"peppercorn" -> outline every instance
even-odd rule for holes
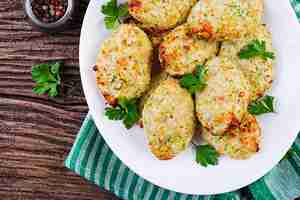
[[[68,3],[68,1],[66,0],[32,0],[31,4],[34,15],[40,20],[46,23],[52,23],[59,20],[59,19],[65,15],[67,9]]]

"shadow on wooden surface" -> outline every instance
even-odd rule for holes
[[[69,171],[62,165],[73,143],[77,132],[88,110],[81,87],[78,62],[78,56],[80,25],[80,18],[74,24],[74,29],[66,32],[51,35],[33,30],[26,18],[22,6],[22,0],[0,0],[0,7],[0,134],[0,199],[6,200],[17,199],[62,199],[66,200],[111,199],[117,199],[112,195],[99,189],[94,185],[87,183],[84,179]],[[64,92],[60,98],[49,98],[45,96],[38,96],[32,93],[31,66],[38,63],[51,61],[56,60],[64,61],[65,65],[63,71]]]

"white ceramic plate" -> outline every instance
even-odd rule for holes
[[[95,80],[95,75],[92,69],[101,43],[110,33],[105,28],[103,18],[100,11],[103,0],[91,0],[90,4],[85,17],[82,29],[80,43],[80,68],[82,83],[90,111],[97,126],[107,143],[116,155],[133,171],[147,180],[159,186],[179,192],[191,194],[214,194],[226,192],[238,189],[251,183],[263,176],[277,164],[287,151],[292,144],[300,128],[300,28],[295,15],[290,5],[288,0],[265,0],[265,21],[273,35],[274,46],[277,51],[276,77],[273,89],[270,93],[277,98],[277,114],[271,114],[265,115],[259,118],[262,128],[263,138],[261,151],[256,155],[250,159],[245,161],[238,161],[232,160],[226,157],[221,158],[218,166],[205,168],[195,163],[193,148],[190,148],[179,156],[172,160],[168,161],[160,161],[153,157],[147,147],[147,143],[142,129],[135,127],[128,131],[123,127],[121,123],[110,121],[104,116],[104,111],[105,105],[104,100],[97,88]]]

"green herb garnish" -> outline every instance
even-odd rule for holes
[[[180,80],[180,83],[181,87],[185,88],[192,94],[193,94],[197,91],[202,91],[207,85],[205,77],[206,77],[207,73],[207,69],[205,69],[203,65],[197,65],[195,74],[187,74],[183,76]]]
[[[122,120],[126,128],[129,129],[139,120],[140,116],[138,110],[137,103],[135,99],[129,100],[123,98],[119,98],[121,99],[118,99],[118,104],[115,108],[109,107],[105,109],[105,115],[111,120]]]
[[[36,83],[35,87],[33,88],[33,92],[37,94],[43,94],[48,93],[49,96],[53,97],[58,95],[59,93],[59,86],[61,83],[60,73],[60,69],[61,63],[57,62],[53,63],[38,64],[33,66],[32,69],[32,78]]]
[[[128,15],[128,5],[127,3],[121,4],[118,6],[117,0],[112,0],[107,3],[108,4],[103,5],[101,11],[105,16],[104,20],[107,29],[115,29],[121,22],[120,18]]]
[[[242,59],[248,59],[254,57],[260,57],[266,60],[269,58],[270,59],[274,59],[275,57],[274,53],[266,51],[266,42],[264,41],[260,41],[256,39],[252,41],[247,45],[243,48],[241,50],[238,54],[239,58]]]
[[[250,114],[257,115],[261,115],[261,114],[274,112],[274,97],[272,96],[267,95],[251,103],[248,107],[248,111]]]
[[[207,145],[202,145],[196,146],[196,162],[201,165],[205,167],[207,167],[209,165],[217,165],[218,163],[219,154],[216,150],[215,148],[210,145],[206,144]]]

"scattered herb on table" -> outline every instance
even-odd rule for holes
[[[272,96],[267,95],[251,103],[248,108],[248,112],[251,114],[256,115],[262,115],[260,114],[275,112],[274,109],[274,99],[276,99]]]
[[[130,100],[124,99],[126,98],[122,98],[118,99],[118,104],[115,108],[111,107],[107,107],[105,110],[105,115],[111,120],[122,120],[126,128],[129,129],[138,121],[140,117],[137,106],[137,103],[135,99]]]
[[[48,93],[49,96],[53,97],[58,95],[59,93],[59,87],[61,83],[60,72],[61,63],[57,62],[53,63],[47,63],[34,65],[32,68],[32,78],[36,83],[35,87],[33,88],[33,92],[37,94],[43,94]]]
[[[241,50],[238,54],[238,55],[240,59],[248,59],[254,57],[260,57],[266,60],[269,59],[274,59],[275,57],[274,53],[266,51],[266,42],[264,41],[260,41],[256,39],[254,40],[253,40],[247,45],[243,48]]]
[[[67,9],[68,3],[68,1],[66,0],[32,0],[31,2],[32,10],[35,16],[42,21],[46,23],[52,23],[59,20],[60,18],[64,16]]]
[[[107,4],[103,5],[101,11],[105,16],[105,20],[104,18],[105,24],[107,29],[113,29],[117,27],[121,22],[120,18],[124,17],[128,15],[128,5],[127,3],[121,4],[118,6],[117,0],[110,0]]]
[[[206,167],[209,165],[217,165],[218,163],[218,159],[220,155],[219,154],[216,150],[215,148],[210,145],[206,144],[207,145],[200,145],[196,146],[196,162],[201,165],[205,167]]]
[[[183,76],[180,80],[180,83],[181,87],[185,88],[192,94],[193,94],[197,91],[202,91],[207,85],[206,81],[207,69],[205,69],[203,65],[197,65],[195,74],[187,74]]]

